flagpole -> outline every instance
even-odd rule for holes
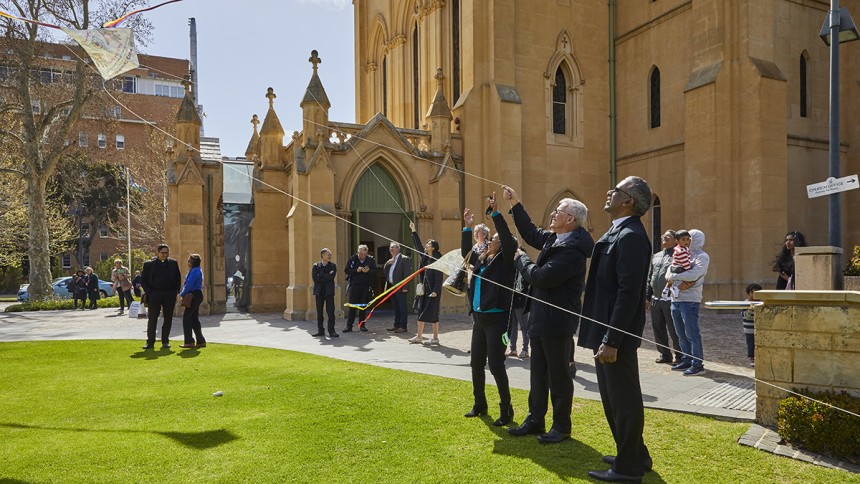
[[[133,268],[132,257],[131,234],[130,197],[130,174],[128,166],[125,166],[126,182],[126,190],[127,212],[127,233],[128,253],[128,257],[129,271],[131,275]]]

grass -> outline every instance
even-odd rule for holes
[[[550,446],[539,445],[533,437],[510,438],[504,430],[490,426],[492,419],[466,419],[461,416],[471,405],[470,383],[375,367],[287,351],[217,344],[198,351],[138,351],[137,341],[56,341],[0,344],[0,409],[0,482],[103,482],[206,481],[239,482],[588,482],[587,470],[605,468],[599,457],[615,450],[599,402],[575,400],[573,440]],[[749,425],[646,409],[645,439],[655,460],[655,472],[646,473],[645,482],[860,482],[860,476],[771,455],[735,443]],[[514,390],[514,404],[520,421],[526,407],[527,392]],[[223,391],[223,397],[212,397],[214,391]]]
[[[42,311],[74,309],[75,300],[70,298],[67,299],[53,298],[44,301],[20,303],[7,306],[4,312]],[[120,306],[118,294],[110,297],[97,299],[97,306],[100,308],[117,308]],[[87,300],[87,305],[89,304],[89,300]]]

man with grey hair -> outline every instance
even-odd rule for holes
[[[549,230],[540,229],[531,220],[512,188],[503,185],[503,196],[510,201],[514,220],[524,242],[541,251],[534,263],[525,252],[517,253],[516,266],[524,281],[530,285],[527,307],[529,314],[529,340],[531,347],[529,414],[520,426],[509,430],[510,435],[539,434],[538,440],[542,443],[558,443],[570,437],[573,385],[569,367],[573,354],[573,338],[579,322],[580,301],[586,270],[586,260],[591,254],[594,243],[592,237],[583,227],[587,218],[587,207],[580,202],[569,198],[562,199],[551,214]],[[551,396],[553,409],[551,430],[545,434],[545,417],[549,406],[548,396]]]
[[[395,242],[391,242],[389,246],[389,252],[391,257],[385,264],[383,269],[386,277],[386,286],[390,288],[402,281],[412,273],[412,268],[411,259],[401,253],[401,247],[399,243]],[[407,313],[406,300],[408,289],[406,284],[402,289],[395,291],[391,298],[394,309],[394,324],[392,328],[386,330],[398,333],[407,333]]]
[[[643,440],[644,412],[640,382],[637,352],[645,326],[645,298],[651,246],[645,229],[640,219],[650,207],[651,191],[646,182],[638,177],[627,177],[608,192],[604,209],[612,218],[612,225],[595,245],[587,279],[582,313],[583,317],[578,344],[593,350],[599,390],[605,413],[617,450],[616,455],[603,456],[603,461],[612,465],[607,471],[589,471],[588,476],[605,481],[627,481],[640,482],[645,471],[652,469],[652,460]]]
[[[368,245],[360,244],[357,249],[357,253],[350,258],[346,265],[348,302],[355,305],[365,304],[371,299],[371,291],[377,267],[374,258],[368,254],[369,250]],[[366,332],[367,328],[364,322],[366,314],[364,310],[358,310],[354,307],[350,307],[347,319],[347,326],[342,332],[347,333],[353,331],[353,326],[355,321],[356,313],[358,313],[360,331]]]

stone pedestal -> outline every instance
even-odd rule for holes
[[[757,291],[755,295],[766,303],[755,310],[756,378],[785,389],[808,388],[814,391],[844,391],[860,397],[860,296],[860,292],[842,291],[798,291]],[[756,386],[756,421],[762,425],[776,427],[777,414],[780,401],[790,395],[785,391],[760,382]]]
[[[841,290],[843,286],[843,279],[842,249],[838,247],[826,246],[811,246],[809,247],[799,247],[795,249],[795,289],[800,290],[820,291],[831,290]]]

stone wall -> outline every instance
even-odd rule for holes
[[[846,291],[757,291],[756,295],[766,303],[756,310],[756,378],[783,388],[808,388],[815,391],[830,390],[839,391],[843,390],[860,397],[860,292]],[[779,403],[788,393],[761,382],[756,383],[756,421],[765,426],[776,426]]]

